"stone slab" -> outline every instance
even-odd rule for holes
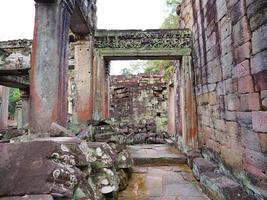
[[[177,150],[167,145],[135,145],[133,146],[128,146],[128,149],[131,154],[134,161],[134,164],[140,166],[140,165],[144,166],[148,165],[159,166],[165,166],[179,164],[186,164],[187,160],[184,154],[181,153]]]
[[[193,178],[192,174],[189,173],[190,169],[184,165],[176,165],[175,167],[163,166],[154,166],[146,167],[146,170],[143,170],[143,167],[140,167],[142,172],[144,173],[138,173],[138,170],[136,169],[130,181],[127,189],[119,194],[119,200],[181,200],[208,200],[208,199],[197,184],[192,181],[188,179],[184,179],[184,173]],[[179,170],[176,169],[179,168]]]
[[[228,200],[243,200],[247,198],[245,193],[242,188],[240,184],[229,178],[223,175],[210,172],[206,173],[205,173],[200,176],[200,181],[203,186],[209,191],[209,194],[213,195],[213,198]]]

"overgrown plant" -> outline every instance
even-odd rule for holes
[[[21,101],[21,97],[20,90],[16,88],[12,88],[10,89],[9,98],[9,113],[14,116],[16,109],[16,104],[20,99]]]

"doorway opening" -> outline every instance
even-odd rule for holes
[[[118,130],[123,133],[129,135],[129,143],[133,144],[156,143],[165,143],[166,136],[175,135],[175,123],[169,123],[175,121],[175,115],[173,114],[175,110],[174,105],[169,103],[174,102],[175,96],[170,91],[170,86],[173,86],[173,79],[172,75],[175,68],[173,60],[138,60],[116,61],[114,60],[109,63],[110,70],[109,83],[109,116],[113,121]]]

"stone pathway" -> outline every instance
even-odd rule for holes
[[[120,193],[119,200],[208,200],[199,187],[192,175],[191,169],[187,167],[185,156],[181,154],[177,151],[165,145],[138,145],[134,146],[128,146],[135,162],[134,172],[127,189]]]

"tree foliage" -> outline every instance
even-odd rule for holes
[[[121,75],[131,75],[132,73],[131,69],[129,68],[123,68],[121,71]]]
[[[20,90],[16,88],[12,88],[10,89],[9,98],[9,112],[12,114],[14,114],[16,110],[16,103],[21,99],[20,96]]]
[[[145,68],[145,72],[156,73],[160,72],[162,68],[163,71],[164,69],[164,77],[165,81],[168,81],[174,69],[173,62],[174,61],[168,60],[162,60],[158,61],[159,60],[155,61],[149,61],[148,60],[147,65]],[[163,29],[177,29],[179,25],[179,16],[175,13],[176,7],[180,2],[181,4],[181,0],[166,0],[166,5],[167,5],[169,9],[169,13],[167,17],[165,19],[163,23],[160,28]]]
[[[125,75],[132,75],[140,73],[142,73],[146,67],[146,63],[147,64],[145,61],[141,60],[138,60],[134,61],[130,63],[130,67],[126,67],[122,69],[120,74]]]

